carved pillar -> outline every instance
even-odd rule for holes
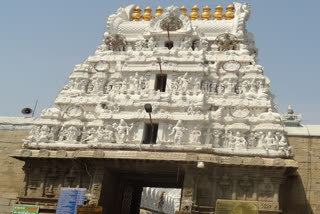
[[[58,185],[57,188],[58,192],[60,192],[61,187],[65,187],[65,181],[66,169],[62,168],[61,168],[57,170],[58,179],[57,180]]]
[[[258,191],[258,178],[254,178],[253,185],[253,192],[252,199],[254,200],[258,200],[258,193],[257,195]]]
[[[215,206],[217,197],[217,181],[218,179],[215,175],[212,179],[212,196],[213,206]]]
[[[274,186],[273,190],[274,188],[273,201],[273,209],[279,209],[279,198],[280,184],[282,183],[283,179],[281,178],[274,178],[273,180],[272,178],[273,188]]]
[[[275,189],[274,194],[273,201],[275,202],[279,202],[279,192],[280,184],[279,183],[275,183],[274,186],[274,191]]]
[[[237,198],[237,191],[236,193],[237,189],[237,182],[236,178],[233,178],[232,183],[232,200],[236,200]]]
[[[45,195],[45,188],[47,180],[47,176],[49,171],[48,168],[41,168],[40,171],[40,184],[39,191],[41,191],[41,197],[44,197]]]
[[[31,167],[27,167],[26,165],[23,166],[23,170],[25,174],[25,175],[24,179],[23,184],[20,190],[19,196],[22,197],[27,195],[27,191],[29,180],[30,175],[31,171]]]
[[[199,173],[200,172],[195,173],[198,174],[192,179],[194,179],[194,183],[193,187],[194,185],[193,189],[194,189],[193,197],[194,201],[193,199],[194,204],[200,205],[198,203],[198,198],[197,200],[198,196],[198,185],[200,178],[201,175],[197,173]]]
[[[88,205],[97,206],[99,201],[102,187],[103,178],[104,172],[104,168],[102,167],[96,167],[93,175],[92,182],[92,186],[90,190],[91,196],[91,198]]]
[[[55,190],[55,185],[58,180],[58,174],[57,174],[55,169],[53,167],[49,173],[48,173],[46,181],[45,190],[44,192],[45,196],[51,198],[56,196],[57,197],[56,193],[58,193]]]
[[[184,181],[182,192],[182,196],[181,200],[180,211],[190,212],[193,203],[194,197],[194,183],[195,185],[194,179],[193,170],[189,168],[186,168],[185,172]]]

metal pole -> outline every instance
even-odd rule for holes
[[[152,121],[151,113],[149,113],[150,122],[151,126],[151,139],[150,140],[152,145],[154,143],[152,142],[153,140],[154,127]]]
[[[38,99],[37,99],[32,113],[32,117],[34,117],[34,114],[38,103]]]

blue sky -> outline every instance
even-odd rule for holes
[[[214,1],[204,0],[178,0],[174,1],[164,0],[153,1],[149,0],[132,1],[126,0],[111,1],[107,0],[59,0],[51,1],[35,0],[25,1],[11,0],[9,1],[2,1],[0,9],[0,61],[1,65],[0,94],[1,101],[0,110],[0,116],[21,116],[20,110],[24,107],[32,107],[38,98],[39,104],[35,115],[39,115],[41,110],[50,106],[64,84],[68,83],[68,78],[75,64],[83,62],[88,56],[93,54],[95,49],[102,41],[107,17],[118,9],[120,5],[136,4],[142,7],[151,6],[154,10],[159,4],[163,7],[173,4],[179,6],[185,5],[190,13],[190,7],[196,4],[201,8],[209,4],[212,9],[219,4],[226,6],[233,1],[219,0]],[[285,112],[288,105],[293,105],[295,112],[303,114],[303,124],[320,124],[320,74],[319,70],[320,60],[319,56],[320,47],[319,43],[320,33],[319,15],[320,1],[312,0],[307,1],[289,0],[252,0],[247,2],[251,5],[252,13],[247,25],[249,30],[254,33],[257,47],[259,48],[259,62],[265,69],[265,74],[271,79],[271,90],[276,96],[276,101],[280,112]]]

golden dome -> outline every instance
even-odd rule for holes
[[[181,12],[186,16],[187,16],[187,8],[184,6],[183,5],[180,9]]]
[[[150,21],[152,18],[152,13],[151,15],[152,10],[149,6],[145,8],[144,11],[144,15],[143,13],[142,18],[146,21]]]
[[[199,7],[196,5],[192,7],[191,12],[189,15],[190,19],[193,20],[197,20],[199,17]]]
[[[220,5],[219,5],[215,8],[215,12],[213,14],[214,19],[216,20],[220,20],[223,18],[223,14],[222,10],[223,12],[223,7]]]
[[[234,18],[234,6],[232,5],[228,5],[226,9],[225,18],[226,20],[230,20]]]
[[[134,10],[131,16],[132,20],[137,21],[139,21],[141,17],[141,9],[138,5]]]
[[[160,6],[159,5],[156,9],[156,13],[154,14],[154,18],[155,18],[162,15],[163,11],[163,8]]]
[[[202,20],[208,20],[211,18],[211,14],[210,11],[211,13],[211,8],[209,6],[205,6],[203,9],[203,13],[201,15]]]

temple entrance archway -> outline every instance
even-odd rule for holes
[[[182,189],[183,186],[184,174],[183,166],[174,162],[160,161],[154,161],[114,160],[112,161],[108,161],[103,178],[100,198],[99,203],[103,207],[104,213],[136,214],[140,214],[140,207],[142,192],[144,187],[167,188],[175,188]]]

